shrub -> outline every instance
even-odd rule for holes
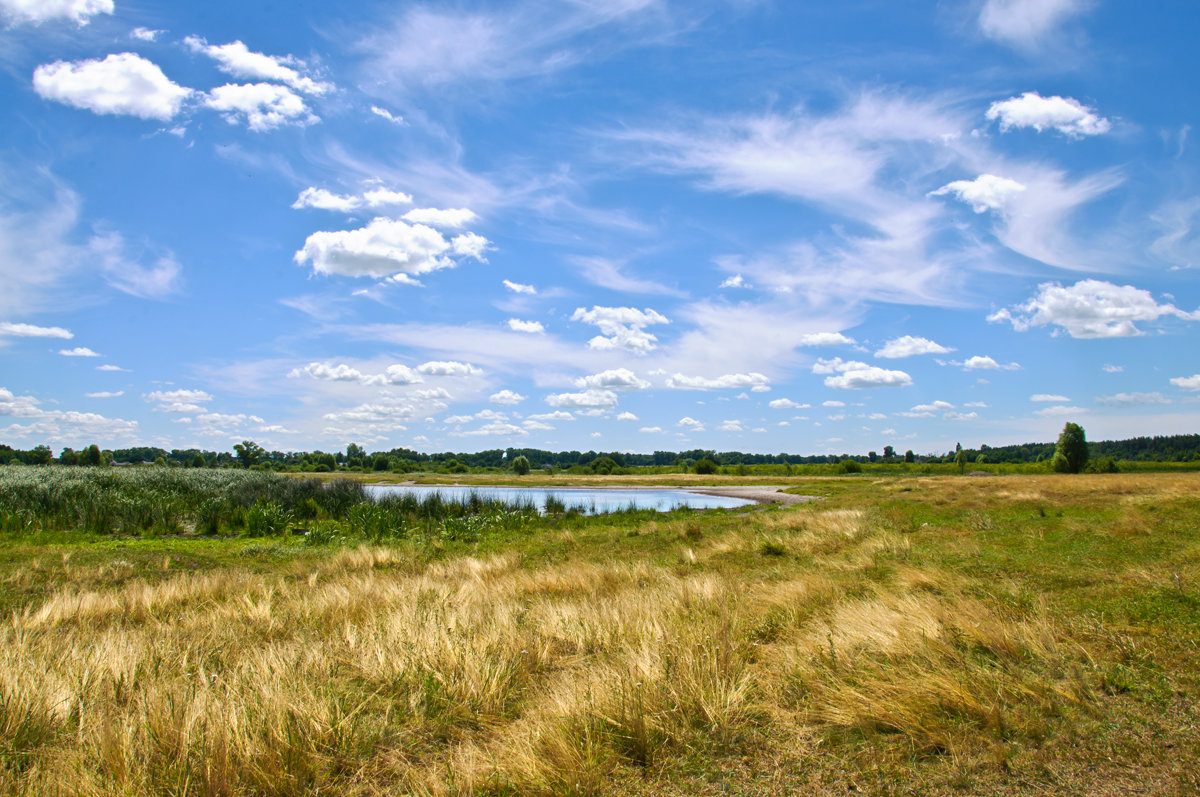
[[[511,464],[512,470],[519,476],[525,476],[530,472],[531,468],[529,461],[526,457],[522,455],[515,458]]]
[[[845,459],[840,462],[840,469],[842,473],[853,474],[862,473],[862,465],[857,460],[849,459]]]
[[[711,475],[717,473],[717,465],[712,459],[705,458],[696,462],[694,466],[694,471],[696,474],[707,475]]]

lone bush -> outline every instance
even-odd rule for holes
[[[708,475],[716,474],[718,466],[713,460],[705,458],[700,460],[695,463],[694,470],[695,474]]]
[[[511,466],[513,471],[519,476],[525,476],[530,472],[531,468],[529,460],[523,455],[521,455],[512,460]]]
[[[1057,441],[1055,453],[1052,462],[1052,467],[1055,472],[1076,474],[1082,471],[1088,460],[1088,452],[1085,434],[1083,428],[1079,425],[1071,422],[1067,422]]]
[[[862,464],[856,460],[850,459],[845,459],[840,462],[840,468],[841,472],[849,474],[855,474],[862,473]]]

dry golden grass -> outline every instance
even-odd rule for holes
[[[1006,772],[1013,745],[1041,743],[1064,715],[1093,712],[1116,677],[1098,674],[1097,658],[1114,637],[1103,619],[1081,632],[1009,581],[985,581],[913,553],[963,536],[965,552],[1005,522],[996,508],[1109,503],[1117,520],[1091,532],[1115,539],[1152,539],[1159,529],[1152,500],[1194,499],[1195,487],[1150,478],[1022,479],[923,479],[887,484],[889,499],[956,508],[960,521],[944,537],[885,508],[811,505],[718,521],[666,520],[649,523],[626,536],[662,540],[654,555],[569,553],[587,547],[581,533],[563,531],[561,557],[534,562],[515,550],[420,563],[402,549],[361,547],[288,563],[267,574],[231,566],[148,581],[124,564],[124,580],[111,585],[93,571],[6,618],[0,630],[0,791],[22,794],[536,794],[673,793],[672,778],[719,760],[781,762],[832,772],[864,740],[878,739],[903,760],[985,761]],[[1120,577],[1146,590],[1170,577],[1162,563],[1132,567]],[[1193,548],[1182,571],[1190,579],[1200,560]]]

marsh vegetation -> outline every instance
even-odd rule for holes
[[[1199,788],[1200,478],[1190,474],[796,479],[792,490],[825,497],[820,503],[732,512],[547,516],[505,507],[357,517],[370,503],[333,504],[356,488],[230,480],[193,490],[157,484],[174,509],[149,521],[125,508],[97,526],[100,497],[5,486],[0,566],[0,791],[29,794],[443,794],[996,793],[1193,793]],[[273,505],[292,517],[311,501],[310,535],[249,531],[253,508]],[[94,487],[121,508],[135,487],[122,482]],[[217,536],[205,536],[201,508],[219,500]],[[447,523],[480,524],[475,533],[446,534]]]

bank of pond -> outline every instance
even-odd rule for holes
[[[186,534],[263,536],[296,535],[313,545],[348,537],[373,541],[418,537],[475,542],[490,532],[519,531],[549,517],[625,513],[653,513],[686,509],[729,509],[752,503],[743,499],[707,495],[679,489],[627,488],[620,489],[480,487],[441,485],[365,485],[357,481],[292,478],[266,472],[240,470],[116,469],[11,466],[0,469],[0,533],[15,535],[70,531],[96,535],[149,536]]]

